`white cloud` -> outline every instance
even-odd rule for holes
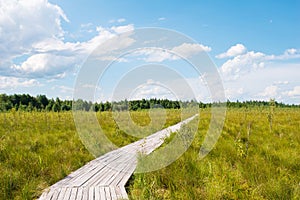
[[[237,99],[243,95],[244,93],[244,89],[241,87],[240,87],[236,86],[238,87],[226,88],[225,90],[225,94],[226,98],[230,100]]]
[[[127,19],[122,18],[121,18],[116,21],[120,23],[127,21],[125,20]]]
[[[248,72],[254,69],[263,68],[265,64],[266,59],[266,55],[260,52],[257,52],[251,51],[244,54],[236,56],[233,58],[226,61],[221,67],[221,72],[223,76],[223,78],[233,78],[235,79],[245,72]]]
[[[55,90],[59,89],[60,93],[73,93],[74,89],[74,88],[66,86],[55,86],[51,89]]]
[[[76,57],[70,56],[69,57],[65,56],[61,56],[53,54],[35,54],[31,56],[28,59],[20,65],[13,65],[12,68],[19,74],[24,74],[30,76],[38,77],[57,76],[63,74],[64,74],[64,72],[70,68],[70,65],[74,64],[75,66],[77,59],[76,61]]]
[[[63,38],[64,32],[61,26],[61,20],[69,21],[63,11],[59,6],[48,3],[48,1],[44,0],[31,0],[33,1],[22,0],[18,1],[14,0],[8,1],[4,0],[0,0],[1,7],[0,8],[0,42],[1,46],[0,50],[1,60],[4,58],[8,58],[10,59],[18,55],[23,54],[30,53],[32,50],[32,45],[35,43],[40,42],[48,38]]]
[[[87,28],[93,26],[93,23],[83,23],[85,24],[81,24],[80,27],[83,28]]]
[[[75,43],[68,42],[64,42],[61,40],[60,40],[53,38],[48,38],[44,40],[36,43],[33,43],[32,46],[32,51],[35,51],[35,53],[47,53],[45,52],[54,53],[58,53],[61,55],[70,55],[78,51],[82,48],[82,46],[79,42]]]
[[[140,49],[133,53],[131,55],[136,56],[143,57],[138,59],[142,59],[147,62],[162,62],[166,60],[178,60],[182,58],[180,57],[187,58],[188,58],[200,52],[207,52],[211,51],[211,47],[205,46],[201,44],[184,43],[182,44],[174,47],[170,49],[154,48],[146,48]]]
[[[206,51],[204,52],[209,52],[211,51],[211,47],[205,46],[201,44],[194,44],[188,43],[184,43],[171,49],[171,51],[172,51],[178,54],[183,57],[187,58],[200,52]]]
[[[277,96],[278,86],[272,85],[270,86],[268,86],[264,89],[265,90],[257,95],[264,97],[273,98]]]
[[[274,85],[285,85],[289,84],[289,81],[276,81],[275,80]]]
[[[285,52],[285,54],[289,55],[293,55],[297,53],[298,51],[294,48],[290,48],[292,49],[287,49]]]
[[[288,49],[281,55],[267,55],[263,53],[259,52],[251,51],[246,51],[246,47],[242,45],[235,45],[226,52],[215,57],[222,58],[233,57],[224,62],[220,68],[221,75],[225,79],[236,79],[240,76],[245,73],[249,73],[250,71],[259,69],[264,67],[268,63],[275,63],[279,61],[284,61],[286,62],[292,59],[296,59],[300,58],[300,51],[294,48]]]
[[[220,58],[219,59],[231,57],[237,56],[243,54],[247,51],[246,47],[242,44],[237,44],[231,47],[225,52],[216,56],[216,58]]]
[[[37,80],[33,79],[26,79],[22,78],[10,77],[0,76],[0,89],[3,90],[10,90],[19,87],[32,87],[41,85]]]
[[[167,19],[165,17],[161,17],[157,19],[160,21],[163,21]]]
[[[64,39],[65,32],[62,27],[61,22],[63,20],[69,23],[69,21],[62,9],[58,6],[50,3],[46,0],[34,0],[30,1],[22,0],[16,0],[8,1],[0,0],[0,70],[1,74],[6,76],[29,77],[36,77],[34,78],[45,77],[60,78],[65,77],[67,71],[74,71],[76,67],[81,64],[94,49],[107,40],[118,34],[134,30],[134,26],[131,24],[123,26],[114,26],[110,28],[97,27],[98,34],[89,40],[82,42],[65,42]],[[89,30],[93,25],[91,22],[86,24],[81,24],[81,28]],[[119,44],[115,44],[114,49],[128,44],[128,41]],[[121,18],[116,21],[125,23],[125,19]]]
[[[109,23],[116,23],[114,22],[122,23],[126,21],[126,19],[124,18],[120,18],[116,20],[114,19],[109,20]]]
[[[134,25],[132,24],[128,24],[130,25],[119,26],[115,26],[111,27],[111,31],[112,29],[115,33],[119,34],[131,31],[135,30],[134,29]]]
[[[293,88],[294,89],[287,92],[286,93],[289,97],[293,97],[300,96],[300,86],[296,86]]]
[[[280,60],[295,59],[300,58],[300,50],[298,49],[293,48],[285,50],[284,54],[277,56],[276,56],[271,57],[275,60]]]
[[[170,90],[164,86],[164,85],[157,81],[154,81],[150,79],[144,84],[142,84],[137,87],[130,96],[129,100],[144,99],[154,98],[165,99],[176,99]]]
[[[153,48],[143,48],[145,49],[141,49],[133,53],[133,56],[141,56],[144,61],[149,62],[162,62],[165,60],[174,60],[179,58],[173,54],[172,54],[168,51],[163,49]]]

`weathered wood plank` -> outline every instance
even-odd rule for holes
[[[69,200],[70,199],[71,200],[76,199],[78,188],[71,188],[71,192]]]
[[[100,187],[98,186],[96,186],[94,190],[94,195],[95,199],[94,197],[95,200],[100,200]]]
[[[105,197],[107,200],[111,200],[111,196],[110,189],[109,187],[104,187],[105,193]]]
[[[57,198],[57,200],[63,200],[64,198],[64,194],[65,196],[66,190],[68,188],[63,187],[65,188],[61,188],[60,192]]]
[[[76,200],[82,200],[83,198],[83,187],[78,187],[77,189],[77,193]]]
[[[94,200],[94,189],[96,188],[92,187],[85,187],[88,188],[89,192],[89,198],[87,199],[91,200]]]
[[[52,199],[57,199],[61,190],[61,188],[56,188],[58,189],[51,190],[48,194],[46,198],[47,200]]]
[[[114,200],[117,200],[117,195],[116,194],[115,187],[113,186],[109,186],[111,194],[111,198]]]
[[[128,196],[124,186],[121,186],[120,188],[119,186],[121,193],[123,199],[128,199]]]
[[[71,195],[71,192],[72,188],[66,188],[66,191],[63,199],[65,200],[69,200]]]
[[[100,198],[101,200],[105,200],[105,191],[104,187],[100,187]]]

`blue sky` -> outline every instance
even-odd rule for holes
[[[267,100],[271,98],[288,103],[300,104],[300,13],[300,1],[259,1],[255,0],[247,1],[136,1],[131,0],[125,1],[82,1],[54,0],[10,1],[0,0],[0,93],[28,93],[33,95],[42,94],[55,98],[72,99],[75,81],[82,65],[94,48],[100,45],[113,36],[119,34],[124,30],[131,31],[144,27],[157,27],[175,30],[192,38],[202,46],[216,65],[222,79],[226,96],[229,100]],[[106,82],[100,83],[97,100],[111,100],[112,93],[111,89],[113,84],[107,74]],[[160,92],[158,85],[146,88],[140,87],[140,93],[136,94],[136,98],[152,97],[156,95],[160,97],[168,97],[166,92]],[[187,81],[195,88],[199,100],[208,101],[207,93],[201,93],[203,82],[195,75],[186,77]],[[156,63],[171,64],[175,67],[181,65],[180,61],[165,60],[157,59]],[[118,66],[109,74],[113,77],[118,70]]]

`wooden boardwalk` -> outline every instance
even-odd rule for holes
[[[186,124],[196,117],[198,115],[195,115],[175,125],[169,127],[138,141],[118,149],[114,150],[95,159],[83,166],[49,188],[41,195],[40,200],[108,200],[129,199],[125,190],[125,184],[133,173],[137,165],[137,157],[138,153],[142,153],[148,155],[163,143],[163,138],[168,137],[170,133],[179,130],[182,124]]]

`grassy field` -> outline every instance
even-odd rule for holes
[[[72,112],[18,112],[13,111],[6,113],[0,113],[0,200],[15,199],[33,199],[38,197],[44,189],[61,179],[93,158],[81,142],[75,128]],[[97,112],[97,118],[106,135],[112,142],[118,146],[123,146],[137,140],[137,138],[127,135],[119,129],[115,122],[111,112]],[[146,111],[131,112],[131,116],[136,124],[146,125],[150,120],[149,116]],[[180,121],[180,112],[177,110],[168,110],[165,127]],[[151,134],[150,129],[148,134]]]
[[[191,146],[188,150],[182,157],[166,168],[155,172],[143,174],[135,174],[130,181],[128,185],[128,189],[131,199],[247,199],[300,199],[300,110],[294,109],[275,109],[273,112],[268,109],[228,109],[223,132],[215,147],[208,156],[201,160],[198,157],[199,149],[208,128],[210,116],[209,110],[202,110],[200,113],[201,119],[197,135]],[[192,123],[188,126],[195,126],[198,124]],[[272,120],[272,128],[270,126]]]
[[[300,109],[275,108],[272,112],[268,108],[242,109],[228,109],[223,132],[217,144],[207,157],[202,160],[197,159],[200,147],[209,125],[210,119],[210,109],[204,109],[200,111],[201,118],[196,137],[190,148],[176,161],[168,167],[158,171],[144,174],[135,174],[126,185],[131,199],[300,199]],[[42,190],[61,179],[72,171],[80,167],[93,158],[85,148],[78,137],[71,112],[56,113],[52,112],[12,112],[0,114],[0,199],[35,199],[41,194]],[[135,141],[135,137],[126,135],[116,124],[110,112],[97,113],[98,120],[107,136],[119,147]],[[147,111],[132,111],[132,117],[137,124],[146,125],[151,122]],[[180,121],[180,112],[176,110],[167,110],[166,127]],[[195,122],[191,122],[188,126],[196,126]],[[166,143],[171,140],[167,138]]]

